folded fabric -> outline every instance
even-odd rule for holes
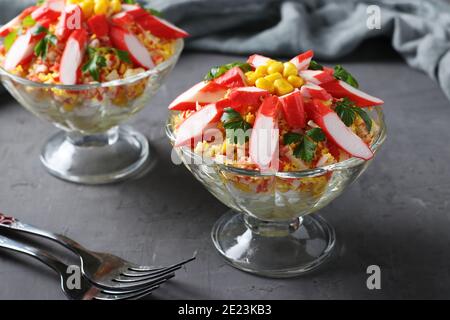
[[[392,45],[405,59],[409,65],[425,72],[432,78],[438,81],[446,95],[450,100],[450,4],[441,0],[391,0],[387,1],[375,0],[369,1],[339,0],[163,0],[152,0],[149,4],[163,12],[165,17],[192,33],[192,39],[188,41],[187,48],[237,54],[248,54],[256,52],[270,55],[289,56],[308,49],[314,49],[317,59],[337,59],[352,52],[364,40],[380,36],[387,36],[392,39]],[[378,12],[380,18],[379,29],[377,25]]]

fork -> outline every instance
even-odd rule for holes
[[[153,291],[160,287],[158,286],[167,280],[167,279],[154,282],[152,286],[135,290],[127,290],[115,291],[97,287],[91,284],[85,276],[80,275],[80,281],[77,289],[68,287],[69,281],[72,276],[68,271],[69,266],[66,265],[49,253],[42,250],[30,247],[0,235],[0,247],[3,248],[28,255],[40,261],[50,267],[59,274],[61,282],[61,287],[67,298],[74,300],[110,300],[139,299],[149,294]],[[173,274],[166,277],[173,277]]]
[[[152,286],[169,276],[189,262],[195,260],[195,253],[193,257],[176,264],[166,267],[156,268],[148,266],[143,266],[132,263],[114,255],[106,253],[90,251],[75,241],[65,236],[36,228],[30,225],[25,224],[12,217],[8,217],[0,213],[0,228],[9,229],[34,235],[54,241],[64,246],[79,256],[80,262],[81,270],[85,277],[98,286],[110,290],[128,290]]]

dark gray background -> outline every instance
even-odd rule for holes
[[[198,250],[198,259],[177,274],[177,278],[154,294],[153,298],[212,299],[299,299],[359,298],[366,299],[391,298],[450,298],[450,170],[448,164],[450,156],[450,107],[437,85],[426,76],[408,67],[390,51],[381,46],[362,47],[354,56],[342,61],[358,79],[364,90],[384,99],[389,132],[387,141],[366,173],[342,196],[321,212],[336,228],[339,245],[335,258],[321,270],[297,279],[277,280],[261,278],[241,272],[229,266],[218,256],[210,240],[210,231],[213,224],[227,208],[210,195],[185,169],[170,162],[170,147],[162,130],[167,114],[166,107],[175,96],[204,75],[210,66],[232,61],[239,58],[215,54],[185,53],[168,81],[148,107],[130,122],[133,126],[148,136],[158,159],[155,169],[143,178],[115,185],[96,187],[81,186],[60,181],[47,174],[37,158],[44,142],[56,129],[25,111],[9,96],[0,96],[0,210],[30,223],[71,236],[92,249],[111,252],[140,263],[169,264]],[[43,266],[29,259],[1,251],[0,256],[0,299],[63,299],[55,276]],[[369,291],[366,287],[366,267],[372,264],[380,265],[382,273],[382,290]]]

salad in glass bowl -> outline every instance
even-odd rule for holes
[[[119,124],[145,107],[175,65],[183,48],[183,38],[189,36],[186,32],[157,16],[157,12],[143,7],[131,0],[44,0],[24,10],[15,18],[0,28],[0,37],[4,37],[0,52],[0,72],[4,86],[24,107],[40,118],[48,120],[63,130],[48,141],[42,151],[41,160],[49,172],[60,178],[74,182],[92,184],[115,182],[140,172],[149,162],[149,144],[144,136],[128,127],[119,127]]]
[[[342,66],[326,67],[313,60],[313,51],[309,50],[286,62],[279,61],[259,55],[252,55],[247,62],[236,62],[212,68],[202,81],[176,98],[169,106],[170,112],[166,130],[177,154],[185,165],[209,191],[232,210],[221,218],[213,228],[212,239],[219,252],[234,266],[242,270],[271,277],[291,277],[313,270],[329,257],[335,244],[334,229],[319,215],[308,215],[322,208],[334,199],[367,168],[376,152],[386,138],[386,129],[381,105],[383,101],[360,90],[357,80]]]

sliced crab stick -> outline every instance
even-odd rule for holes
[[[211,80],[210,82],[202,81],[186,91],[176,98],[169,106],[169,110],[177,110],[181,111],[190,110],[195,110],[197,104],[204,105],[217,102],[223,98],[227,92],[227,88],[217,84]]]
[[[380,99],[370,95],[356,88],[341,80],[334,81],[320,85],[335,98],[342,98],[347,97],[355,103],[358,107],[364,107],[381,105],[385,102]]]
[[[280,100],[285,119],[289,125],[294,128],[304,128],[306,124],[306,116],[304,107],[303,102],[303,98],[301,92],[297,89],[292,92],[279,98]]]
[[[332,96],[323,88],[319,86],[312,83],[304,84],[301,88],[301,93],[304,98],[327,100],[332,99]]]
[[[215,79],[214,80],[215,83],[222,85],[228,88],[245,87],[246,85],[246,78],[241,68],[236,66],[229,70],[221,76]]]
[[[109,35],[109,24],[106,16],[102,14],[98,15],[95,15],[90,18],[87,22],[88,25],[91,32],[95,34],[98,38],[103,38]]]
[[[260,106],[264,98],[265,98],[269,95],[268,91],[259,88],[253,87],[242,87],[240,88],[235,88],[231,90],[228,96],[234,108],[240,108],[249,106],[257,108]]]
[[[19,25],[21,21],[22,20],[29,15],[35,10],[39,7],[33,6],[21,11],[23,12],[7,23],[0,27],[0,37],[4,37],[8,35],[13,29],[15,27]]]
[[[57,25],[55,35],[61,40],[65,40],[70,35],[73,30],[81,29],[82,17],[81,13],[81,9],[78,5],[72,4],[68,4],[65,8],[60,17],[60,19]]]
[[[334,76],[329,72],[325,70],[303,70],[305,71],[300,71],[299,73],[302,78],[308,82],[318,85],[329,82],[335,80]]]
[[[43,19],[47,19],[51,21],[54,21],[58,19],[61,15],[64,10],[65,6],[65,1],[63,0],[47,0],[46,2],[35,10],[32,12],[31,16],[35,21],[39,21]],[[78,12],[81,13],[81,11]]]
[[[136,19],[142,17],[150,15],[146,10],[141,7],[137,5],[127,4],[122,4],[122,9],[125,13],[126,12]]]
[[[262,55],[254,54],[248,58],[247,63],[248,63],[254,68],[256,68],[263,65],[266,65],[271,59]]]
[[[351,155],[366,160],[373,158],[373,153],[364,141],[344,124],[337,114],[319,100],[315,99],[312,102],[305,104],[307,110],[308,116],[312,118],[315,123],[324,131],[328,138],[337,144],[342,149]]]
[[[34,53],[34,49],[36,42],[32,35],[32,31],[28,31],[28,32],[18,37],[9,50],[5,58],[4,64],[4,68],[9,71],[14,70],[18,65],[22,64],[26,64],[27,60],[31,58]]]
[[[280,104],[278,97],[274,96],[270,96],[265,98],[257,114],[250,138],[249,154],[251,159],[258,165],[261,170],[266,170],[272,168],[278,164],[277,160],[278,156],[279,144],[278,119]]]
[[[144,68],[148,69],[152,69],[154,66],[151,56],[147,49],[140,41],[135,35],[121,28],[116,26],[112,26],[110,32],[111,39],[115,47],[121,50],[127,51],[130,55],[133,62]]]
[[[82,29],[80,30],[76,30],[72,32],[67,41],[62,57],[60,67],[60,78],[61,82],[65,85],[73,85],[77,83],[78,74],[78,70],[83,60],[87,43],[88,38],[88,34],[86,30]]]
[[[224,107],[228,106],[228,101],[225,99],[215,103],[209,104],[205,106],[187,118],[179,127],[177,131],[177,135],[176,140],[174,146],[177,147],[185,145],[190,144],[192,139],[201,139],[202,135],[204,131],[210,124],[215,122],[219,120],[223,113]]]
[[[294,64],[297,67],[298,71],[302,71],[308,69],[309,66],[313,56],[314,56],[314,52],[311,50],[309,50],[297,56],[290,60],[290,62]]]
[[[189,36],[187,32],[177,27],[169,22],[165,20],[149,14],[148,15],[135,18],[136,22],[143,28],[148,31],[149,31],[154,35],[158,37],[168,39],[172,39],[185,38]]]
[[[135,21],[134,17],[132,15],[125,11],[118,13],[113,16],[112,15],[111,21],[116,24],[120,26],[120,25],[124,26],[129,25]]]

